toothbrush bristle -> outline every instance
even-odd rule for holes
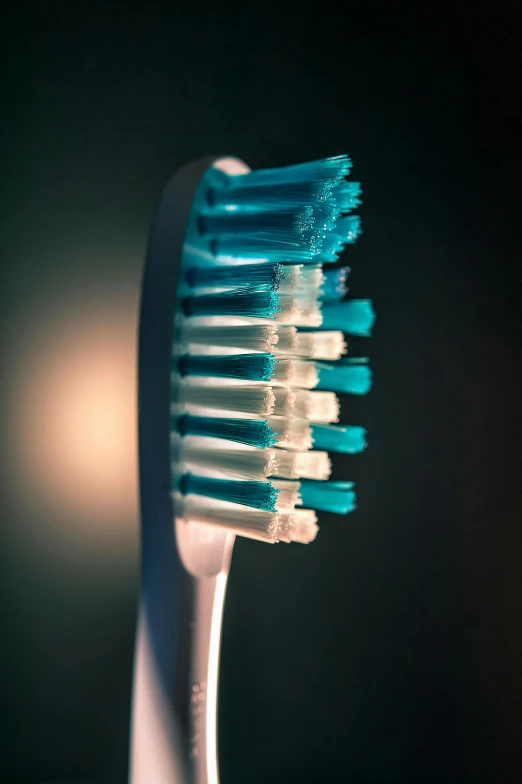
[[[346,514],[356,508],[356,495],[353,489],[354,485],[352,482],[320,482],[305,480],[300,482],[299,491],[302,505],[307,506],[311,506],[316,509],[320,510]]]
[[[230,325],[225,326],[201,324],[192,324],[187,321],[183,325],[180,336],[179,347],[203,346],[216,348],[227,348],[248,351],[269,352],[282,345],[286,351],[291,348],[296,329],[280,327],[274,323],[268,324],[254,324],[234,326]]]
[[[202,417],[184,414],[180,417],[174,417],[174,425],[179,433],[183,436],[196,436],[221,439],[249,446],[264,448],[274,445],[277,441],[277,437],[267,421],[221,417]]]
[[[183,439],[181,445],[176,443],[173,449],[173,466],[183,465],[191,470],[220,478],[245,479],[260,481],[269,477],[285,479],[308,479],[323,481],[329,478],[332,468],[328,453],[323,451],[303,452],[289,451],[281,449],[272,449],[218,448],[207,444],[198,446]],[[175,442],[180,436],[175,436]]]
[[[249,264],[229,266],[194,266],[188,269],[186,277],[188,284],[193,288],[233,288],[249,286],[255,287],[267,287],[272,290],[277,290],[285,276],[283,265],[278,263],[272,264]]]
[[[375,318],[371,300],[346,300],[349,267],[328,268],[361,233],[359,216],[351,213],[360,204],[361,184],[346,179],[352,166],[349,157],[344,155],[278,169],[266,169],[230,175],[212,167],[203,178],[194,200],[184,250],[173,344],[171,414],[173,494],[176,515],[188,522],[221,526],[248,537],[269,542],[312,542],[318,530],[315,510],[345,514],[357,508],[353,482],[329,482],[332,467],[328,452],[355,454],[366,448],[366,430],[358,425],[337,425],[341,409],[338,394],[366,395],[371,386],[371,372],[365,358],[341,359],[348,349],[344,335],[369,336]]]
[[[179,490],[182,495],[200,495],[231,503],[239,504],[270,512],[275,512],[279,491],[268,481],[257,481],[247,480],[235,481],[187,474],[182,476],[174,490]]]
[[[268,353],[259,353],[255,354],[243,353],[245,354],[217,356],[213,355],[184,355],[177,360],[177,370],[181,376],[194,376],[232,378],[241,380],[264,381],[270,380],[273,376],[276,363],[274,356]]]
[[[247,508],[243,505],[212,499],[211,504],[206,496],[186,496],[178,495],[175,499],[175,513],[187,522],[214,525],[230,529],[241,535],[271,543],[283,541],[288,543],[294,541],[305,543],[313,542],[318,530],[315,510],[305,509],[294,509],[290,511],[278,511],[272,512],[259,509]]]
[[[315,363],[318,375],[318,381],[317,388],[359,395],[364,395],[368,393],[371,387],[372,379],[371,371],[368,365],[362,363],[353,363],[342,360],[336,364]]]
[[[340,328],[347,333],[358,336],[370,336],[375,317],[372,305],[371,300],[363,300],[347,300],[333,304],[328,303],[324,305],[322,309],[323,325],[325,329],[335,330]]]
[[[260,287],[244,287],[246,288],[211,294],[190,295],[184,298],[182,302],[183,311],[186,316],[226,316],[268,318],[274,318],[277,312],[281,309],[279,297],[271,289]]]
[[[324,281],[322,285],[322,298],[323,302],[327,302],[332,301],[336,302],[342,300],[347,293],[348,287],[346,282],[350,272],[350,267],[343,267],[333,270],[328,270],[324,272]]]
[[[273,415],[276,405],[276,398],[273,388],[267,385],[244,385],[219,387],[204,385],[197,385],[193,383],[178,383],[173,388],[173,404],[183,405],[190,414],[194,408],[198,414],[202,409],[211,409],[263,416]]]
[[[361,185],[357,182],[350,182],[344,181],[335,188],[333,195],[340,210],[344,212],[350,211],[360,205],[361,201],[359,197],[361,194]]]

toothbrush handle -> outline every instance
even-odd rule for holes
[[[227,581],[227,570],[210,577],[194,578],[184,570],[176,575],[182,578],[176,589],[178,601],[164,602],[161,613],[154,613],[161,600],[151,603],[147,592],[143,593],[139,612],[134,681],[130,784],[219,784],[217,749],[217,707],[220,647],[223,607]],[[165,573],[159,582],[165,590]]]
[[[187,729],[192,771],[192,784],[217,784],[219,780],[217,748],[217,707],[220,645],[223,609],[228,574],[222,571],[218,576],[195,580],[194,593],[190,674],[190,688],[188,696],[189,723]]]

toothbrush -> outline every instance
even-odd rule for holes
[[[252,171],[238,158],[205,158],[182,168],[165,189],[150,235],[142,294],[139,345],[139,449],[142,549],[142,576],[135,663],[130,770],[132,784],[186,781],[195,784],[218,784],[216,715],[221,624],[227,577],[236,534],[267,542],[311,542],[318,532],[316,509],[346,514],[357,506],[353,482],[330,482],[330,452],[357,454],[366,447],[365,429],[355,424],[339,425],[339,393],[364,395],[371,387],[371,373],[366,358],[346,358],[346,334],[369,336],[374,319],[371,300],[346,300],[348,269],[329,266],[360,233],[360,219],[352,212],[360,204],[360,185],[347,179],[352,163],[345,155],[284,168]]]

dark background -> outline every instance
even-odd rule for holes
[[[369,429],[370,447],[365,455],[336,462],[336,474],[358,481],[359,509],[347,518],[322,515],[320,536],[311,547],[268,546],[243,540],[236,544],[226,606],[221,677],[220,750],[223,784],[253,782],[508,782],[522,779],[522,549],[520,484],[521,198],[520,14],[515,3],[455,3],[428,11],[419,5],[355,3],[288,7],[175,4],[130,9],[123,3],[17,2],[3,10],[4,72],[1,133],[3,154],[1,276],[2,397],[1,764],[3,782],[125,781],[137,579],[134,362],[138,289],[147,232],[163,184],[182,163],[208,153],[236,154],[256,169],[347,152],[364,187],[363,237],[345,254],[353,296],[373,296],[378,318],[368,349],[374,367],[375,387],[369,398],[347,402],[346,416]],[[100,414],[107,397],[93,386],[97,371],[113,396],[109,415]],[[108,464],[77,455],[86,441]]]

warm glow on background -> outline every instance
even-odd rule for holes
[[[78,541],[103,541],[104,546],[113,542],[121,545],[136,522],[137,498],[137,464],[136,347],[137,301],[93,301],[82,301],[81,307],[69,307],[55,312],[50,319],[34,319],[18,350],[19,363],[14,381],[14,467],[16,484],[25,488],[21,502],[31,516],[37,511],[40,531],[45,534],[52,525],[55,534]]]

